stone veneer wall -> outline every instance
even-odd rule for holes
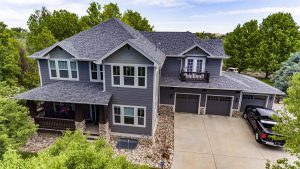
[[[110,141],[111,137],[111,132],[108,121],[107,123],[103,124],[99,123],[99,133],[100,137],[102,137],[108,142]]]
[[[75,126],[76,130],[79,130],[83,132],[85,130],[86,126],[85,120],[84,120],[80,122],[75,121]]]

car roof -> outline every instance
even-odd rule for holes
[[[277,113],[270,109],[264,108],[256,108],[257,112],[261,115],[260,116],[272,117],[273,115],[277,115]]]

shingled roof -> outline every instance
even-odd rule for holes
[[[178,55],[196,45],[208,52],[208,53],[212,55],[211,57],[224,57],[224,58],[228,57],[225,53],[223,48],[223,44],[222,40],[218,39],[210,39],[206,40],[200,39],[197,36],[190,32],[142,32],[152,43],[156,44],[158,48],[168,56]]]
[[[40,51],[33,54],[29,57],[38,58],[44,58],[54,47],[61,47],[79,60],[88,60],[101,62],[103,58],[107,56],[111,52],[117,49],[122,45],[129,44],[135,48],[155,63],[162,66],[166,56],[171,55],[179,55],[183,52],[197,45],[208,53],[213,57],[226,58],[223,47],[223,44],[221,40],[202,40],[190,32],[141,32],[134,29],[121,21],[117,19],[111,19],[109,20],[68,38]]]

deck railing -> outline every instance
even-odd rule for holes
[[[182,70],[180,74],[180,80],[183,81],[199,82],[204,82],[208,83],[209,82],[209,78],[210,74],[207,72],[190,72],[185,70],[187,69],[182,69]]]
[[[36,124],[40,125],[39,126],[39,128],[45,129],[62,130],[67,130],[67,129],[72,131],[75,130],[75,120],[65,119],[54,118],[42,117],[35,117],[34,119]]]

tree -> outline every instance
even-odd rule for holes
[[[13,148],[15,149],[19,147],[24,144],[31,135],[36,131],[36,127],[33,121],[28,116],[29,113],[28,108],[19,104],[14,100],[10,98],[20,92],[25,90],[19,87],[11,86],[4,82],[0,82],[0,158],[8,148]]]
[[[257,20],[252,20],[250,21],[245,23],[241,26],[240,24],[235,28],[233,32],[229,33],[228,34],[225,39],[224,44],[225,53],[231,57],[225,61],[226,68],[227,67],[233,67],[238,68],[239,72],[239,73],[250,68],[253,61],[254,56],[256,52],[258,41],[259,43],[258,29],[258,25]]]
[[[226,35],[218,33],[212,33],[206,32],[202,31],[204,32],[196,32],[195,35],[201,39],[223,39],[227,36]]]
[[[300,73],[298,73],[291,77],[290,86],[287,90],[288,97],[284,100],[284,104],[285,110],[284,110],[280,112],[280,116],[276,116],[272,117],[279,123],[272,128],[274,132],[279,134],[281,136],[275,136],[274,139],[283,139],[286,141],[285,146],[284,144],[286,150],[293,155],[295,155],[299,160],[298,162],[296,162],[295,166],[291,165],[287,165],[287,161],[286,159],[282,159],[272,166],[268,163],[269,168],[271,167],[274,169],[280,169],[279,166],[289,166],[284,168],[286,168],[295,169],[300,167],[300,105],[299,99],[300,93]]]
[[[0,22],[0,81],[6,81],[10,84],[16,84],[20,75],[20,67],[18,66],[19,56],[18,51],[19,53],[18,46],[18,42],[15,40],[13,31],[7,28],[7,24],[6,26],[3,22]]]
[[[39,34],[35,35],[34,36],[31,32],[29,35],[27,39],[27,47],[30,54],[34,53],[52,45],[57,41],[53,34],[51,32],[46,26],[45,28],[43,28]]]
[[[87,29],[101,23],[102,21],[102,14],[100,10],[101,10],[101,6],[100,4],[96,2],[92,2],[88,8],[87,11],[88,15],[84,16],[80,18],[80,23],[82,27],[83,31],[85,29]]]
[[[115,154],[111,146],[106,143],[103,139],[96,140],[94,143],[90,143],[82,133],[78,131],[74,133],[67,131],[64,136],[58,139],[55,144],[48,149],[42,152],[39,152],[36,157],[31,157],[27,159],[22,159],[20,155],[17,154],[17,152],[11,149],[4,154],[3,159],[0,164],[0,168],[4,168],[8,166],[11,168],[38,169],[58,168],[79,169],[85,168],[86,169],[102,168],[109,169],[114,169],[118,168],[127,169],[150,169],[146,166],[142,166],[134,165],[128,161],[126,159],[124,156],[120,156]]]
[[[144,17],[141,16],[141,14],[135,11],[131,10],[128,10],[123,14],[122,21],[131,26],[135,29],[142,31],[146,31],[150,32],[153,31],[153,26],[150,25],[148,20]]]
[[[283,91],[286,91],[288,87],[290,79],[292,75],[298,72],[300,72],[300,53],[295,53],[290,56],[288,60],[282,63],[279,70],[275,72],[273,77],[272,80],[274,82],[274,86],[279,89]]]
[[[122,16],[120,12],[120,10],[117,4],[115,3],[111,3],[104,5],[103,9],[104,7],[104,9],[102,13],[102,20],[103,22],[108,20],[112,18],[116,18],[121,19],[121,15]]]
[[[267,17],[263,21],[260,25],[260,36],[261,40],[258,46],[255,62],[256,64],[256,68],[264,72],[265,74],[265,78],[267,78],[275,71],[279,69],[281,62],[286,61],[290,55],[290,54],[295,52],[300,49],[300,37],[299,28],[296,23],[293,19],[290,13],[284,13],[280,12],[278,13],[272,14]]]

